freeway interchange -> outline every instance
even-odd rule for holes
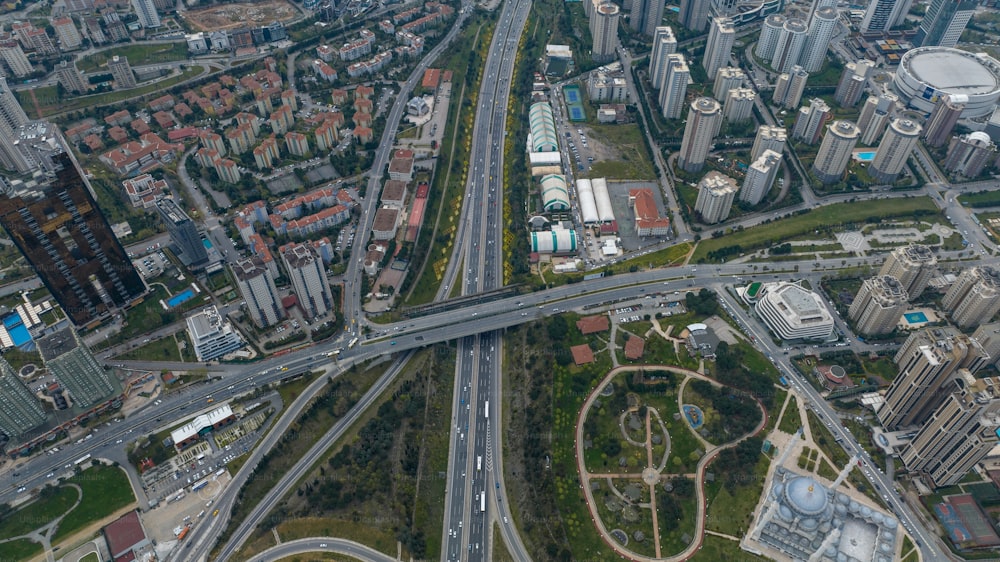
[[[36,456],[19,469],[28,479],[17,482],[4,482],[0,492],[0,501],[9,501],[16,496],[15,486],[39,486],[48,479],[42,476],[85,454],[113,458],[117,439],[128,439],[132,433],[148,433],[163,425],[162,420],[185,413],[181,408],[186,404],[202,404],[209,395],[224,399],[252,391],[257,387],[295,377],[308,370],[329,367],[335,375],[355,364],[388,354],[397,353],[438,343],[492,332],[570,310],[585,310],[602,304],[630,299],[643,294],[680,292],[706,286],[719,288],[720,277],[752,275],[755,280],[766,281],[788,278],[788,272],[752,273],[752,268],[741,265],[674,267],[601,278],[584,283],[510,297],[383,326],[389,335],[343,351],[334,365],[324,354],[343,347],[343,339],[326,342],[284,356],[225,373],[185,394],[165,398],[160,406],[142,411],[101,431],[99,438],[66,446],[52,456]],[[216,501],[221,514],[193,537],[191,550],[178,559],[206,559],[226,521],[240,487],[256,464],[295,416],[296,404],[301,400],[303,405],[326,381],[321,376],[277,422],[228,487]],[[943,554],[933,537],[923,531],[909,507],[890,494],[889,502],[903,523],[916,534],[928,559],[942,559]],[[794,373],[789,363],[772,344],[759,325],[731,302],[727,308],[757,340],[758,344],[775,358],[783,372]],[[794,388],[811,400],[815,412],[825,421],[835,422],[837,418],[805,381],[797,380]],[[806,263],[788,262],[789,272],[798,265],[800,277],[840,265],[840,259]],[[842,439],[848,451],[861,451],[860,446],[844,428],[832,422],[831,431]],[[892,482],[879,470],[870,470],[865,475],[884,490],[892,490]],[[392,381],[378,381],[369,394],[376,396],[379,389]],[[363,411],[366,401],[362,400],[351,412]],[[860,265],[862,258],[855,258],[846,265]],[[477,490],[486,483],[477,477]],[[497,498],[494,478],[492,501]],[[494,418],[497,411],[491,400]]]
[[[376,327],[380,334],[351,349],[344,348],[346,340],[359,335],[366,321],[361,310],[361,262],[367,245],[358,241],[347,264],[344,305],[349,334],[280,357],[249,365],[213,366],[210,380],[185,392],[164,397],[161,402],[100,430],[93,439],[63,447],[59,452],[30,459],[18,469],[25,477],[0,483],[0,501],[11,501],[21,488],[40,487],[82,455],[122,460],[122,441],[161,430],[173,420],[203,409],[209,396],[221,402],[320,368],[335,377],[355,364],[395,353],[398,361],[333,428],[273,488],[222,547],[217,559],[230,560],[271,508],[392,382],[411,350],[450,340],[459,341],[445,503],[442,556],[444,560],[491,560],[493,522],[497,523],[511,555],[518,561],[530,559],[513,523],[504,485],[500,420],[502,329],[572,310],[579,311],[648,294],[682,292],[707,286],[716,290],[729,312],[755,340],[849,453],[860,455],[865,477],[883,493],[887,504],[918,542],[924,560],[946,559],[937,537],[927,533],[910,507],[893,493],[893,480],[872,463],[829,406],[774,345],[766,331],[729,296],[723,284],[726,277],[749,277],[762,282],[803,276],[818,281],[821,272],[870,264],[870,257],[777,263],[783,270],[758,273],[752,263],[678,267],[616,275],[532,293],[504,297]],[[519,40],[532,4],[529,0],[504,2],[484,66],[473,130],[469,179],[455,246],[437,300],[448,298],[448,287],[458,287],[463,297],[503,287],[503,163],[507,107]],[[327,379],[323,375],[285,409],[231,483],[215,501],[220,514],[195,527],[181,548],[171,553],[172,560],[207,560],[229,520],[240,489],[262,457],[269,451]],[[977,253],[996,248],[956,201],[956,192],[935,176],[940,191],[925,187]],[[357,232],[369,233],[378,204],[382,175],[394,146],[395,127],[387,126],[376,152]],[[285,543],[267,556],[285,556],[314,551],[338,552],[366,560],[383,560],[385,556],[350,541],[320,537]],[[398,123],[410,92],[431,62],[450,44],[466,20],[471,4],[466,1],[448,35],[424,58],[402,86],[386,122]],[[857,340],[850,345],[857,351],[871,348]],[[142,362],[124,362],[127,367],[143,368]],[[341,349],[336,362],[326,355]]]

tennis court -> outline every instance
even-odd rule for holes
[[[939,503],[934,506],[935,515],[944,527],[949,537],[953,543],[958,544],[968,541],[971,536],[960,520],[952,507],[947,503]]]
[[[582,102],[582,96],[580,92],[579,86],[573,85],[563,87],[564,98],[567,104],[570,121],[575,122],[579,122],[586,121],[586,114]]]
[[[970,494],[951,496],[947,500],[969,534],[969,538],[979,547],[993,546],[1000,544],[1000,539],[991,524]]]

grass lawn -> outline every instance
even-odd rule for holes
[[[886,356],[873,361],[866,358],[861,358],[861,362],[864,369],[867,373],[879,376],[888,381],[892,381],[898,373],[898,369],[890,356]]]
[[[106,50],[84,57],[77,62],[77,68],[83,72],[92,72],[99,69],[107,73],[106,63],[114,56],[125,56],[132,67],[170,62],[187,59],[188,55],[186,44],[182,41],[177,43],[165,44],[152,44],[148,45],[140,44],[122,46]]]
[[[493,528],[493,534],[494,540],[492,554],[492,560],[495,562],[514,562],[513,558],[510,554],[506,546],[498,523],[494,523]]]
[[[280,523],[277,527],[277,532],[283,542],[296,539],[323,536],[349,537],[378,551],[392,556],[396,556],[396,539],[391,530],[377,528],[365,521],[357,522],[342,519],[316,518],[296,518]],[[256,542],[252,544],[253,552],[260,552],[274,545],[274,541],[272,532],[267,532],[260,543]],[[250,558],[249,542],[240,554]],[[312,560],[311,554],[307,559]]]
[[[959,202],[963,205],[975,207],[987,207],[1000,205],[1000,191],[981,191],[979,192],[964,194],[959,196]]]
[[[594,138],[603,143],[618,150],[620,154],[620,160],[607,161],[595,161],[586,177],[607,177],[615,179],[635,179],[656,180],[652,161],[642,137],[642,131],[637,123],[619,125],[608,125],[590,124],[589,128]]]
[[[83,557],[79,559],[79,562],[101,562],[100,558],[96,552],[90,552]]]
[[[294,401],[301,393],[306,388],[313,382],[318,375],[318,372],[307,372],[302,376],[291,381],[282,384],[278,387],[278,391],[283,403],[286,407]]]
[[[37,109],[31,95],[21,91],[15,92],[22,106],[30,116],[42,118],[79,109],[115,104],[130,98],[163,91],[179,83],[200,75],[205,72],[203,66],[189,66],[184,69],[182,74],[168,78],[136,88],[102,93],[85,96],[60,99],[56,93],[56,86],[41,87],[31,91],[35,92],[34,98],[39,104]]]
[[[2,543],[3,553],[3,558],[13,560],[28,560],[43,553],[42,545],[26,539],[20,539],[13,541]]]
[[[170,297],[160,284],[154,284],[150,293],[143,301],[126,312],[127,323],[120,332],[97,345],[93,346],[95,350],[100,349],[121,343],[140,335],[181,320],[186,311],[205,305],[202,297],[193,298],[170,310],[165,312],[159,301]]]
[[[698,244],[690,261],[698,263],[721,260],[712,257],[714,253],[727,248],[736,248],[733,258],[742,252],[772,245],[779,241],[785,240],[819,229],[825,229],[832,225],[844,225],[850,223],[862,222],[870,218],[912,217],[915,212],[939,212],[929,197],[908,198],[833,204],[813,209],[803,214],[761,225],[721,237],[702,240]]]
[[[819,465],[816,472],[820,476],[832,482],[835,481],[838,475],[839,471],[833,469],[833,467],[824,459],[820,459]]]
[[[115,358],[134,360],[167,361],[182,361],[174,336],[170,335],[153,341],[133,350],[128,351],[122,356]]]
[[[737,542],[721,537],[706,534],[703,539],[702,546],[689,560],[697,562],[739,561],[743,562],[767,562],[768,558],[757,556],[742,550]]]
[[[68,482],[78,484],[83,491],[82,502],[62,520],[53,540],[54,544],[92,523],[136,501],[130,484],[127,477],[122,469],[114,466],[96,465],[69,479]]]
[[[5,539],[27,534],[39,527],[68,512],[78,498],[78,491],[71,487],[60,487],[58,488],[51,488],[43,492],[41,497],[23,508],[12,512],[0,521],[0,539]],[[2,548],[6,551],[7,545]]]
[[[697,500],[694,493],[685,498],[675,496],[674,500],[680,509],[679,521],[672,525],[665,512],[663,498],[665,493],[662,488],[658,488],[657,495],[658,518],[662,555],[667,556],[681,552],[689,545],[682,540],[684,533],[694,538],[695,524],[697,509]],[[641,553],[630,542],[629,547]],[[652,539],[647,541],[652,547]],[[668,527],[674,527],[668,531]]]
[[[774,397],[770,408],[768,411],[768,419],[767,423],[762,431],[761,435],[764,436],[768,435],[778,424],[778,416],[787,395],[788,394],[786,390],[779,388],[774,388]]]
[[[812,410],[807,411],[810,430],[815,442],[829,459],[831,459],[836,466],[834,468],[839,471],[849,460],[849,456],[846,452],[840,445],[836,443],[832,434],[818,418]]]
[[[802,426],[796,398],[793,394],[790,398],[784,414],[778,427],[780,431],[790,434],[794,433]]]
[[[724,475],[716,473],[716,481],[706,485],[707,511],[706,529],[742,537],[750,522],[751,516],[760,498],[770,463],[770,458],[762,453],[750,474],[741,475],[732,493],[723,485]],[[712,473],[712,465],[708,465],[707,471]]]
[[[346,534],[341,528],[335,535],[353,539],[391,554],[395,552],[395,537],[409,515],[413,516],[411,533],[422,536],[427,552],[416,557],[436,557],[441,548],[439,541],[444,505],[439,501],[445,494],[446,481],[437,475],[447,470],[448,453],[451,394],[450,384],[453,379],[454,356],[446,345],[422,351],[407,364],[406,370],[371,408],[346,431],[337,446],[331,448],[299,482],[297,491],[289,494],[274,510],[292,527],[297,518],[325,521],[336,530],[342,520],[366,523],[369,529],[351,528],[360,535]],[[367,446],[366,437],[370,438],[372,423],[376,424],[386,405],[399,405],[405,403],[420,407],[400,407],[406,412],[397,425],[400,431],[395,446],[410,459],[421,459],[415,464],[407,464],[413,472],[397,469],[379,475],[379,479],[392,481],[384,487],[371,481],[372,467],[366,460],[358,463],[354,456],[349,464],[329,460],[351,454],[349,449]],[[328,501],[331,495],[339,495],[341,485],[348,488],[353,499],[334,502]],[[269,529],[263,528],[257,537],[265,536],[260,546],[268,544]],[[388,499],[385,488],[396,490]],[[379,462],[380,470],[386,470],[385,464]],[[411,546],[404,542],[404,553]],[[285,537],[279,526],[279,535]]]

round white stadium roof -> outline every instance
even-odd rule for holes
[[[971,54],[960,50],[944,48],[946,49],[917,50],[908,52],[901,60],[901,66],[905,66],[910,74],[919,80],[940,90],[960,94],[980,94],[994,91],[1000,83],[995,71],[984,65]]]
[[[911,106],[929,112],[941,96],[949,94],[969,97],[962,117],[977,117],[989,114],[1000,96],[1000,62],[984,53],[972,53],[953,48],[939,47],[919,47],[906,52],[902,57],[893,82],[894,87]]]

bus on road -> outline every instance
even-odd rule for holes
[[[485,509],[486,497],[485,490],[481,493],[480,498],[480,511],[481,513],[485,513]]]
[[[477,456],[477,471],[481,471],[482,469],[482,456]]]
[[[358,342],[359,338],[358,337],[354,337],[349,343],[348,345],[348,349],[350,349],[354,347]]]
[[[92,455],[91,454],[87,454],[74,462],[74,465],[78,466],[82,464],[90,459]]]
[[[485,401],[484,411],[485,417],[487,420],[489,417],[489,400]]]

